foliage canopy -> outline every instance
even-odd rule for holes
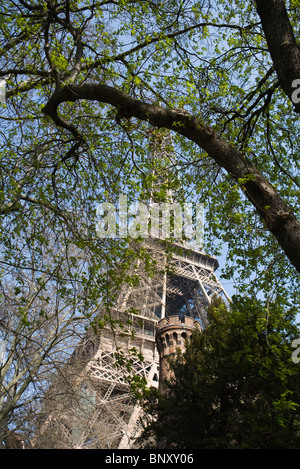
[[[5,102],[0,103],[0,204],[2,336],[5,345],[1,357],[6,366],[1,378],[6,387],[3,399],[4,415],[21,399],[32,376],[30,365],[21,360],[14,369],[10,368],[16,338],[29,337],[40,370],[44,357],[51,357],[51,344],[58,351],[60,323],[66,337],[82,333],[88,321],[99,321],[99,307],[108,312],[113,300],[115,291],[122,281],[136,281],[125,276],[117,279],[113,268],[126,251],[131,259],[127,239],[98,239],[96,232],[96,206],[102,202],[118,203],[119,194],[126,193],[129,202],[147,198],[153,182],[153,166],[161,164],[149,157],[148,150],[159,129],[168,129],[172,135],[176,160],[170,187],[177,189],[181,201],[202,202],[205,207],[205,251],[217,255],[226,247],[226,265],[221,273],[224,280],[236,280],[239,292],[262,297],[266,303],[278,304],[281,308],[299,307],[300,236],[299,217],[299,108],[293,84],[300,77],[299,26],[299,6],[296,0],[233,0],[154,0],[150,1],[130,0],[8,0],[0,6],[0,76],[6,83]],[[59,335],[44,349],[39,336],[41,322],[45,334],[56,331]]]
[[[185,351],[172,358],[170,366],[175,376],[165,382],[161,393],[151,392],[144,404],[149,414],[159,416],[147,425],[144,434],[144,442],[155,441],[163,448],[266,449],[295,449],[300,447],[299,420],[299,368],[290,359],[290,341],[297,336],[297,327],[291,326],[290,317],[291,311],[285,314],[279,306],[271,305],[267,311],[261,302],[236,298],[230,311],[218,300],[214,301],[209,308],[209,326],[202,332],[196,331]]]

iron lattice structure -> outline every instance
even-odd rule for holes
[[[199,328],[205,328],[207,323],[206,308],[214,295],[228,297],[215,274],[218,264],[217,259],[184,245],[178,244],[168,245],[160,239],[147,238],[142,243],[143,251],[151,261],[153,268],[149,270],[149,264],[142,258],[136,262],[129,273],[139,279],[138,284],[131,285],[124,283],[117,293],[114,306],[110,312],[111,319],[115,324],[126,325],[112,329],[110,325],[97,333],[89,332],[83,342],[76,349],[70,362],[65,367],[57,383],[53,384],[43,414],[45,418],[42,425],[38,424],[39,429],[34,446],[38,448],[83,448],[126,449],[136,447],[136,438],[140,432],[140,423],[141,409],[130,391],[130,377],[145,380],[148,386],[158,387],[160,376],[160,356],[157,345],[156,336],[159,321],[166,321],[170,316],[188,317],[197,321]],[[172,162],[173,155],[170,135],[168,134],[160,140],[159,146],[154,140],[151,150],[152,158]],[[171,177],[171,173],[167,171],[165,177],[159,176],[155,187],[150,192],[149,206],[157,200],[156,196],[167,177]],[[165,199],[171,203],[174,201],[172,192],[168,191]]]
[[[128,376],[134,376],[146,380],[148,386],[159,387],[159,354],[156,341],[156,332],[159,321],[166,321],[170,316],[189,317],[195,319],[201,328],[205,328],[207,322],[206,308],[214,295],[228,297],[215,274],[218,264],[217,259],[186,247],[181,247],[167,256],[162,242],[148,239],[144,243],[144,248],[154,262],[154,270],[150,275],[142,260],[134,265],[134,272],[139,278],[139,284],[134,286],[123,285],[119,292],[115,306],[111,312],[112,319],[128,326],[124,328],[105,328],[98,333],[90,332],[74,353],[72,359],[63,372],[63,376],[54,387],[44,411],[48,417],[40,429],[35,448],[92,448],[119,449],[135,448],[135,441],[140,431],[141,409],[130,391]]]

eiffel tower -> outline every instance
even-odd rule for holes
[[[74,352],[72,359],[65,367],[63,384],[61,379],[53,387],[55,391],[49,400],[45,413],[47,417],[41,427],[34,448],[121,449],[137,448],[136,441],[140,431],[140,418],[142,410],[130,390],[130,383],[142,380],[149,386],[158,387],[166,371],[164,358],[190,335],[195,324],[203,330],[207,324],[206,309],[214,295],[228,297],[215,274],[218,264],[217,259],[187,245],[174,243],[171,254],[167,253],[164,240],[147,238],[142,243],[144,255],[153,262],[155,266],[150,275],[146,260],[140,259],[134,263],[130,272],[138,279],[138,283],[129,285],[125,282],[117,292],[115,304],[110,313],[113,322],[123,327],[105,328],[98,332],[90,331]],[[169,152],[170,144],[168,135],[158,147],[152,148],[152,157],[156,156],[170,158]],[[152,193],[150,205],[156,195]],[[140,243],[133,243],[133,249]]]

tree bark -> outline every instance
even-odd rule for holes
[[[287,206],[276,190],[247,158],[198,118],[176,109],[170,109],[152,105],[133,98],[116,88],[100,84],[67,85],[54,93],[43,110],[45,114],[52,118],[54,122],[72,133],[78,139],[84,141],[84,138],[73,125],[58,115],[58,105],[66,101],[75,101],[79,99],[94,100],[114,106],[117,110],[117,119],[134,117],[148,122],[154,126],[167,128],[178,133],[194,142],[210,156],[216,163],[227,171],[241,186],[247,196],[264,221],[266,226],[274,236],[292,264],[300,273],[300,225],[291,208]]]
[[[284,2],[283,0],[256,0],[257,12],[260,17],[271,57],[278,76],[279,82],[282,88],[293,104],[296,112],[300,114],[300,103],[294,103],[292,95],[296,88],[292,86],[294,80],[300,80],[300,50],[297,44]]]

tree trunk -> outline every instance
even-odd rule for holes
[[[257,12],[260,17],[271,57],[278,76],[279,82],[282,88],[291,101],[293,102],[292,94],[295,90],[292,85],[295,80],[300,80],[300,51],[295,38],[292,27],[289,20],[284,1],[282,0],[256,0]],[[300,114],[300,103],[293,103],[296,112]]]

